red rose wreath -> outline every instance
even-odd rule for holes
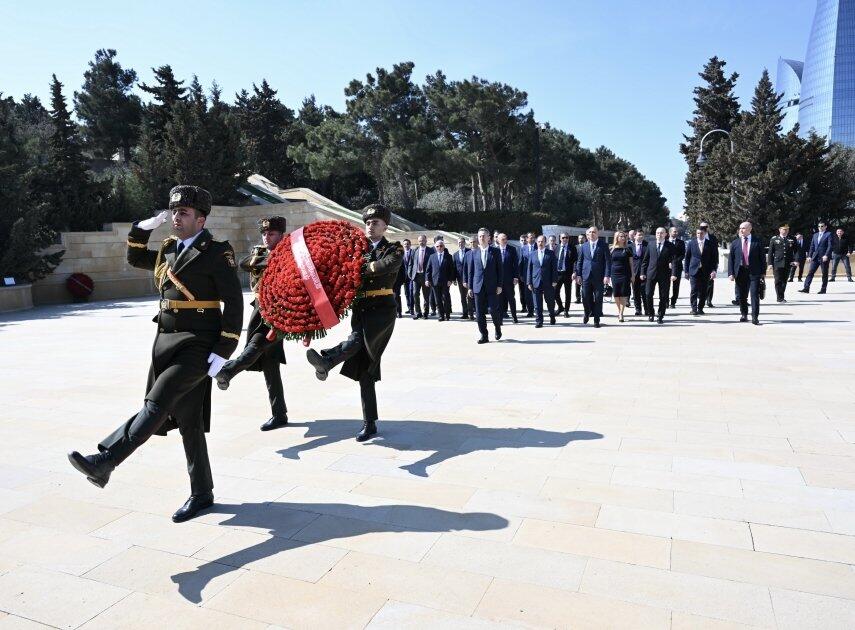
[[[324,337],[329,329],[343,318],[361,286],[361,270],[368,253],[368,243],[361,228],[344,221],[318,221],[293,232],[283,239],[271,253],[259,289],[258,300],[263,319],[272,329],[270,338],[302,339],[306,346],[310,340]]]

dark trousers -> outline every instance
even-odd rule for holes
[[[543,314],[543,303],[545,299],[551,322],[555,316],[555,293],[553,287],[549,284],[546,285],[539,288],[535,287],[532,292],[534,301],[535,315],[535,320],[536,324],[543,324],[544,319]]]
[[[798,261],[798,280],[802,281],[804,267],[805,267],[805,259]],[[790,267],[789,281],[793,281],[795,274],[796,270],[796,266]]]
[[[503,319],[508,316],[509,310],[513,320],[517,320],[517,312],[515,294],[515,286],[513,282],[503,285],[502,293],[499,295],[500,309]]]
[[[741,315],[747,316],[748,312],[748,298],[750,293],[751,305],[751,315],[752,319],[759,319],[759,288],[761,279],[761,275],[752,276],[746,267],[740,267],[735,280],[738,291],[738,298]]]
[[[706,303],[711,306],[714,292],[714,279],[710,278],[708,281],[707,286]]]
[[[328,359],[334,366],[344,362],[354,357],[362,351],[365,346],[365,339],[362,330],[354,330],[345,340],[336,346],[321,351],[321,355]],[[378,417],[375,384],[374,376],[366,372],[359,379],[361,401],[363,412],[363,420],[368,421],[376,421]],[[352,321],[352,326],[356,325]]]
[[[532,293],[524,282],[520,284],[520,291],[522,306],[521,310],[525,311],[529,316],[533,314],[533,310],[534,306]]]
[[[490,291],[485,288],[480,292],[474,293],[475,312],[479,330],[483,338],[488,336],[488,332],[486,319],[486,315],[488,308],[491,314],[493,324],[497,330],[501,330],[501,313],[499,307],[499,297],[494,290]]]
[[[109,451],[115,463],[120,464],[162,427],[168,416],[167,410],[153,401],[145,400],[141,410],[121,425],[98,445],[99,451]],[[191,493],[195,495],[207,493],[214,489],[204,430],[201,421],[193,422],[184,422],[177,417],[178,428],[182,438],[191,486]]]
[[[431,293],[430,288],[425,286],[425,273],[416,273],[412,282],[413,286],[413,298],[416,315],[426,314],[427,316],[430,312]],[[424,305],[424,311],[422,311],[422,300]]]
[[[572,279],[572,273],[568,271],[561,271],[558,276],[558,283],[555,289],[555,300],[558,312],[569,313],[570,306],[572,298],[572,287],[575,284]],[[562,303],[561,295],[563,289],[564,300]]]
[[[577,303],[581,303],[581,285],[577,283],[575,283],[575,298]]]
[[[675,279],[671,284],[671,292],[670,303],[672,307],[676,306],[676,303],[679,295],[681,280],[682,273],[677,273]]]
[[[780,301],[784,300],[786,286],[790,272],[793,267],[783,267],[779,268],[774,268],[773,271],[774,282],[777,300]]]
[[[659,298],[657,315],[662,318],[666,311],[669,300],[669,296],[671,281],[669,276],[666,275],[655,279],[647,278],[645,287],[646,309],[649,315],[653,315],[654,311],[653,305],[654,293],[658,286]]]
[[[474,305],[471,297],[468,296],[468,289],[464,285],[462,280],[458,280],[457,285],[459,292],[463,317],[466,318],[474,311]]]
[[[223,368],[231,378],[255,365],[260,367],[265,379],[272,416],[281,419],[287,415],[287,407],[285,401],[280,369],[280,362],[276,346],[282,341],[269,341],[264,333],[259,332],[253,335],[248,344],[237,358],[228,362]]]
[[[816,271],[821,268],[822,276],[822,283],[821,290],[825,291],[827,287],[829,267],[829,261],[824,261],[823,263],[821,256],[810,260],[809,270],[804,283],[804,289],[810,290],[809,289]]]
[[[832,274],[832,279],[836,278],[838,266],[842,260],[844,268],[848,279],[852,278],[851,266],[850,261],[848,255],[833,254],[832,258],[833,258]]]
[[[597,282],[590,280],[583,280],[581,290],[584,312],[586,317],[593,316],[595,320],[599,320],[602,315],[603,294],[604,288],[602,281]]]
[[[431,286],[431,289],[438,313],[440,318],[450,317],[451,313],[451,305],[450,290],[446,283],[442,283],[442,286]]]
[[[690,299],[691,311],[694,313],[699,311],[703,311],[707,294],[707,286],[710,281],[708,273],[702,270],[697,276],[690,276]]]
[[[359,380],[361,401],[363,413],[363,419],[366,421],[377,421],[378,417],[375,381],[373,377],[365,376]]]
[[[639,276],[635,276],[632,280],[631,288],[633,301],[636,313],[641,313],[642,307],[647,315],[647,306],[645,296],[645,281],[641,280]]]
[[[415,292],[413,286],[413,282],[406,278],[403,284],[407,306],[407,312],[412,315],[414,312],[414,300]]]

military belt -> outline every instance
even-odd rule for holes
[[[220,309],[220,301],[188,300],[176,300],[162,299],[160,302],[160,307],[162,311],[173,309],[195,309],[199,311],[202,311],[206,309]]]
[[[393,295],[393,290],[390,288],[385,288],[379,289],[365,291],[360,293],[355,297],[359,298],[367,298],[374,297],[389,296]]]

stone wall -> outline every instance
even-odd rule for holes
[[[48,277],[32,285],[32,298],[34,305],[71,302],[72,298],[65,288],[66,278],[73,273],[80,272],[89,275],[94,281],[92,301],[151,295],[156,293],[151,272],[135,269],[126,263],[126,238],[131,224],[119,223],[106,226],[106,230],[98,232],[73,232],[61,234],[61,244],[54,249],[66,249],[62,264]],[[217,240],[228,240],[234,248],[239,259],[248,252],[251,246],[260,242],[257,222],[262,216],[280,215],[287,219],[289,231],[318,220],[346,218],[306,201],[294,201],[279,204],[239,207],[215,206],[205,225]],[[169,222],[153,232],[150,243],[154,247],[169,234]],[[241,272],[242,282],[247,283],[249,279]]]

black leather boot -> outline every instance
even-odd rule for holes
[[[191,495],[182,507],[175,512],[172,517],[173,522],[178,523],[186,521],[195,517],[203,510],[213,505],[213,492],[209,492],[199,495]]]
[[[282,427],[287,426],[288,422],[287,414],[282,417],[271,417],[268,421],[261,425],[260,430],[263,431],[268,431],[276,429]]]
[[[222,390],[227,390],[231,381],[236,375],[252,366],[264,352],[265,348],[250,342],[244,349],[239,356],[225,363],[215,378],[218,388]]]
[[[313,349],[308,349],[306,353],[306,357],[308,361],[316,370],[316,376],[318,380],[325,381],[330,370],[334,367],[333,363],[329,361],[319,353]]]
[[[376,421],[364,421],[361,431],[357,434],[356,440],[359,442],[363,442],[369,439],[374,436],[378,433]]]
[[[116,465],[108,450],[92,455],[84,456],[75,450],[68,454],[68,458],[73,467],[86,476],[89,481],[100,488],[102,488],[108,483],[110,476]]]

